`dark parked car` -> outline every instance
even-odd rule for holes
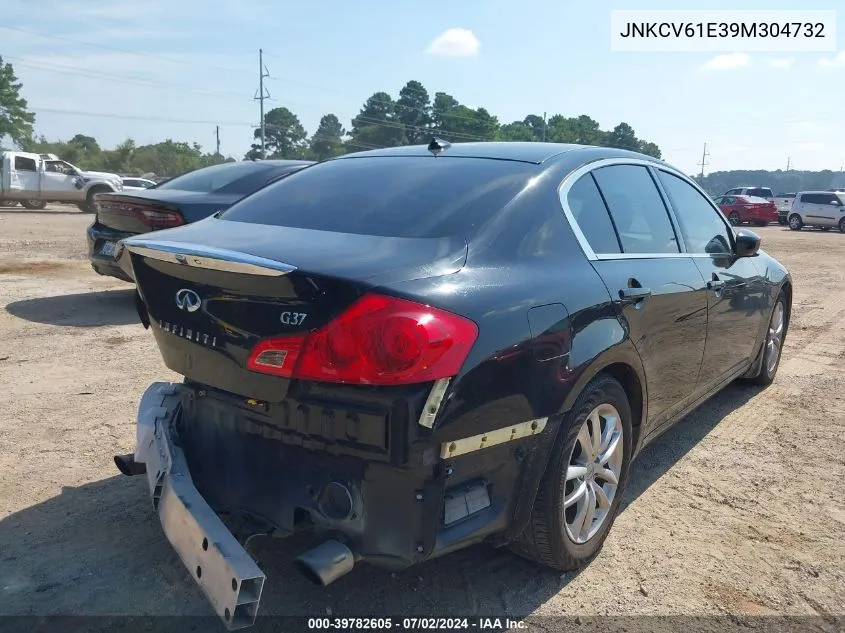
[[[130,236],[191,223],[205,218],[229,206],[270,183],[313,163],[306,161],[268,160],[225,163],[196,170],[157,184],[153,189],[95,195],[96,218],[87,231],[88,253],[93,268],[97,273],[132,282],[131,271],[122,270],[117,263],[120,253],[120,241]]]
[[[165,532],[220,616],[232,626],[248,625],[254,618],[265,576],[240,544],[250,535],[316,529],[328,540],[297,558],[296,565],[313,583],[328,584],[363,561],[386,568],[402,568],[486,540],[553,568],[569,571],[585,565],[598,552],[619,509],[633,459],[668,427],[737,378],[765,386],[775,379],[794,294],[789,271],[762,250],[755,234],[733,229],[707,195],[689,178],[661,161],[623,150],[542,143],[433,143],[429,145],[378,150],[327,160],[262,190],[205,222],[127,240],[122,263],[135,270],[140,320],[151,330],[168,368],[186,377],[182,384],[154,383],[139,406],[137,452],[114,458],[124,474],[145,474]]]

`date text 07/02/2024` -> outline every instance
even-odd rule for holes
[[[445,617],[376,617],[370,618],[354,617],[350,618],[336,617],[325,617],[321,618],[309,618],[307,625],[309,630],[316,631],[331,631],[398,630],[404,631],[421,630],[518,630],[526,628],[526,624],[523,620],[495,617],[459,617],[455,618]]]

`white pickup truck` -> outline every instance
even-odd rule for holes
[[[98,193],[122,191],[123,187],[121,178],[116,174],[84,171],[52,154],[40,154],[11,151],[0,152],[0,204],[19,202],[25,207],[31,209],[42,209],[50,202],[68,203],[75,204],[83,211],[94,212],[93,196]]]

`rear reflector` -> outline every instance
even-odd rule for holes
[[[302,335],[270,338],[259,342],[252,351],[247,361],[247,368],[252,371],[297,379],[358,384],[391,385],[427,382],[456,375],[477,337],[478,331],[475,323],[461,316],[410,301],[369,293],[327,325]]]

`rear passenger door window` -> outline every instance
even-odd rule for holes
[[[621,248],[607,209],[592,175],[588,173],[580,178],[571,188],[568,193],[567,202],[574,219],[589,245],[595,254],[616,254],[621,253]]]
[[[599,189],[607,205],[624,254],[676,254],[680,252],[679,244],[666,207],[648,169],[644,166],[623,164],[598,168],[592,172]]]
[[[687,250],[690,254],[730,254],[733,247],[729,229],[723,220],[720,212],[715,209],[699,191],[679,177],[662,170],[657,170],[658,176],[675,210]]]

